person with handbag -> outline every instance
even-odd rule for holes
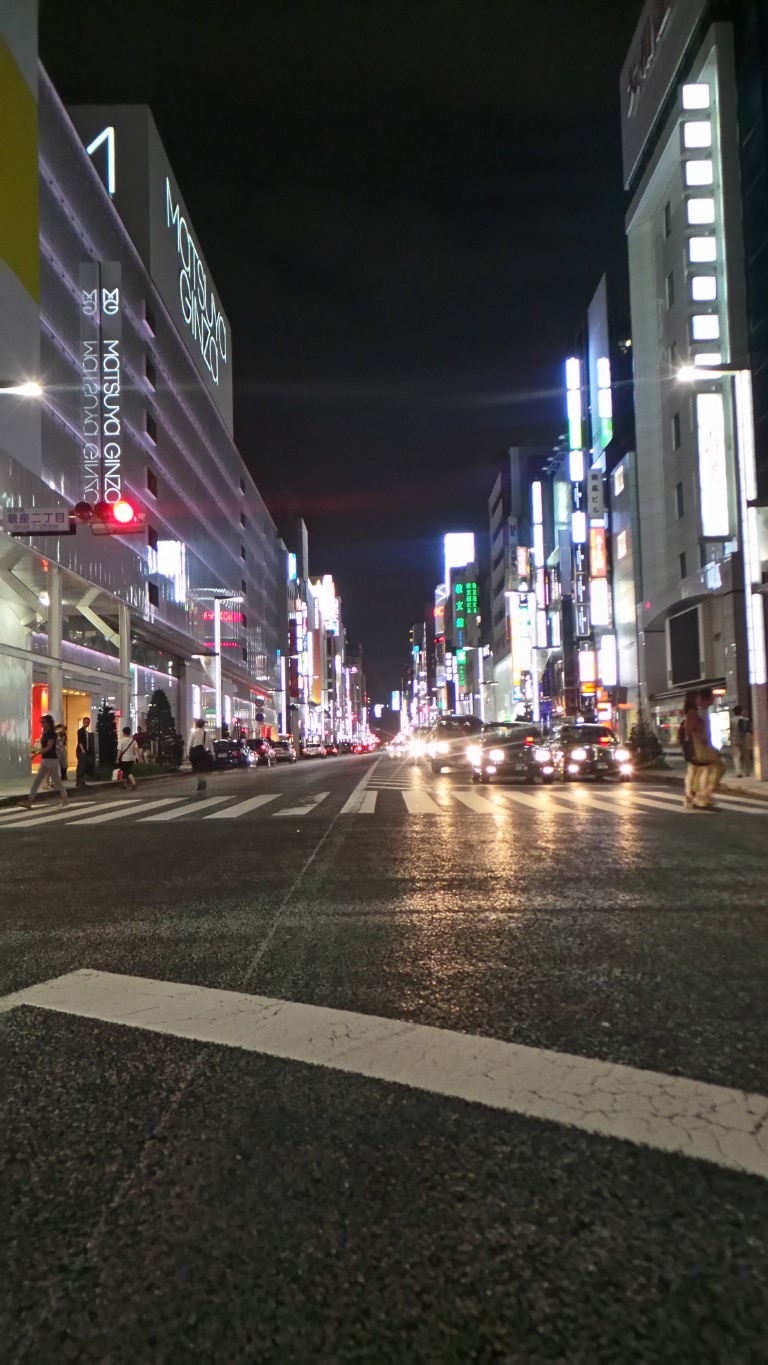
[[[698,793],[694,801],[694,805],[697,809],[716,810],[712,798],[720,783],[725,772],[725,764],[721,755],[712,743],[708,710],[714,700],[714,694],[712,688],[705,688],[699,692],[697,705],[699,724],[694,731],[693,736],[696,762],[704,766],[704,776],[699,785]]]
[[[33,780],[28,797],[22,804],[28,810],[32,809],[34,799],[44,779],[49,778],[53,786],[59,793],[61,799],[60,803],[62,808],[66,807],[68,800],[65,786],[61,778],[60,765],[57,749],[57,735],[53,716],[47,714],[41,717],[41,736],[39,745],[40,761],[38,770]]]
[[[191,732],[188,747],[188,755],[193,772],[197,774],[197,791],[205,791],[207,784],[206,773],[213,768],[214,760],[214,752],[213,743],[205,728],[203,719],[197,719]]]
[[[117,766],[122,774],[125,789],[136,790],[138,784],[134,772],[134,765],[140,761],[140,753],[135,738],[132,734],[130,727],[126,726],[122,730],[122,735],[117,758]]]
[[[697,758],[695,734],[705,735],[705,728],[698,709],[698,691],[688,691],[685,696],[683,719],[679,728],[678,737],[686,763],[686,772],[684,794],[684,804],[687,809],[694,808],[700,798],[702,787],[706,774],[706,764]]]

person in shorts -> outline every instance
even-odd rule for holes
[[[140,761],[140,753],[130,727],[126,726],[122,730],[122,737],[118,748],[117,765],[122,771],[124,783],[126,789],[136,790],[138,784],[134,772],[135,764]]]
[[[214,751],[212,739],[206,730],[202,718],[195,721],[190,735],[188,749],[190,763],[193,771],[197,776],[197,791],[205,791],[207,784],[207,773],[213,765]]]

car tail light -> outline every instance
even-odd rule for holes
[[[612,743],[611,739],[607,736],[601,736],[599,739],[599,744],[604,746]]]

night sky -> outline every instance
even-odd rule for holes
[[[150,105],[232,328],[237,443],[275,518],[294,511],[308,523],[311,574],[334,573],[350,641],[363,644],[373,701],[399,685],[408,649],[408,630],[441,577],[440,537],[445,530],[487,530],[487,497],[509,444],[554,444],[562,430],[561,368],[603,271],[620,280],[625,269],[618,77],[641,7],[641,0],[228,0],[125,0],[121,3],[43,0],[40,21],[41,59],[65,102],[145,102]]]

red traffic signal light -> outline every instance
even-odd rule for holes
[[[93,519],[91,523],[92,533],[96,535],[122,535],[142,532],[146,527],[146,515],[136,511],[128,500],[121,498],[114,503],[100,502],[96,503],[92,510]]]

